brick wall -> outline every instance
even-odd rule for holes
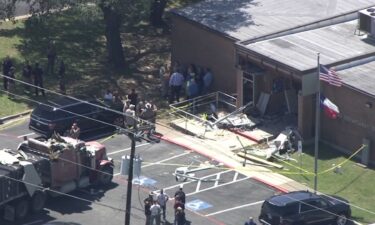
[[[322,84],[322,93],[339,107],[341,118],[334,120],[330,119],[324,114],[321,115],[321,137],[329,142],[331,142],[351,152],[353,152],[361,146],[363,137],[371,140],[370,157],[371,161],[375,162],[375,100],[372,98],[357,91],[355,91],[347,87],[341,87],[339,88]],[[371,102],[372,108],[365,107],[367,102]]]
[[[201,66],[210,67],[213,73],[214,79],[213,89],[222,91],[228,93],[235,93],[236,89],[236,72],[235,65],[236,59],[235,52],[234,41],[229,39],[218,33],[208,30],[201,26],[188,21],[185,19],[172,14],[172,62],[177,60],[186,65],[193,63]]]

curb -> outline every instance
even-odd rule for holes
[[[32,110],[27,110],[27,111],[20,113],[8,116],[7,116],[0,118],[0,124],[4,124],[7,121],[20,117],[30,114]]]
[[[258,144],[262,141],[257,138],[244,132],[239,131],[235,129],[229,129],[229,131],[230,131],[241,136],[251,140],[257,143]]]
[[[237,167],[237,165],[225,162],[221,159],[216,155],[214,156],[209,154],[202,150],[194,149],[192,147],[174,140],[165,136],[163,136],[159,137],[163,140],[168,142],[179,146],[183,148],[188,149],[194,152],[196,152],[209,158],[215,159],[214,160],[224,164],[226,166],[233,169]],[[267,181],[258,177],[255,176],[251,178],[257,181],[273,188],[280,192],[285,193],[289,192],[289,191],[281,187],[274,185]]]

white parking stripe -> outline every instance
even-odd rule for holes
[[[201,183],[201,179],[200,181],[199,179],[196,187],[196,192],[199,191]]]
[[[182,185],[183,186],[190,183],[196,182],[198,180],[190,180],[192,181],[188,181],[186,182],[180,183],[176,185],[171,186],[163,188],[163,190],[167,190],[172,189],[178,187]],[[209,177],[215,176],[217,173],[213,174],[212,174],[199,178],[200,179],[205,179]],[[226,170],[219,173],[221,174],[229,172],[231,172],[234,170]]]
[[[241,208],[242,208],[246,207],[260,204],[264,202],[263,200],[261,201],[255,202],[243,205],[238,206],[231,208],[230,208],[223,210],[208,214],[204,215],[207,216],[211,216],[226,212],[234,210]]]
[[[236,172],[233,178],[233,181],[236,181],[238,177],[238,174],[240,173]]]
[[[180,157],[191,153],[189,152],[184,152],[184,153],[177,155],[171,157],[157,162],[148,164],[141,167],[142,168],[143,168],[159,164],[172,159]],[[117,173],[112,176],[117,176],[121,174],[119,173]]]
[[[184,153],[170,157],[171,158],[167,158],[163,160],[153,163],[148,164],[141,167],[142,168],[143,168],[159,164],[170,160],[176,158],[189,154],[191,153],[189,152],[184,152]]]
[[[108,155],[118,154],[117,153],[128,151],[131,150],[131,147],[124,149],[108,153],[106,154]],[[151,144],[149,143],[144,143],[142,144],[134,146],[137,148],[138,147],[140,147]]]
[[[209,190],[220,187],[235,183],[243,181],[250,178],[251,177],[247,177],[234,181],[222,184],[215,186],[200,190],[201,191],[198,191],[186,194],[186,196],[188,196],[199,193]]]
[[[30,136],[36,134],[33,132],[31,133],[26,134],[18,136],[17,137],[17,138],[21,138],[26,136]]]
[[[216,176],[216,180],[214,186],[218,186],[219,181],[220,177],[220,174],[217,174]]]

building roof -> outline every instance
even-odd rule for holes
[[[321,53],[320,64],[334,64],[356,59],[375,53],[375,41],[364,35],[353,34],[357,26],[357,20],[329,26],[317,29],[289,35],[250,44],[244,47],[249,50],[249,53],[253,52],[290,67],[302,73],[317,67],[317,52]]]
[[[342,70],[341,70],[337,72],[342,80],[345,84],[354,88],[362,91],[373,96],[375,96],[375,91],[374,87],[375,83],[375,61],[370,61],[372,62],[365,63],[361,65],[354,66],[350,68]]]
[[[174,10],[173,13],[184,17],[233,38],[241,41],[255,38],[285,30],[326,19],[353,12],[370,7],[374,5],[374,0],[206,0],[179,10]]]

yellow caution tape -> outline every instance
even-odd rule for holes
[[[363,145],[349,157],[337,165],[323,171],[317,174],[319,175],[329,172],[333,170],[338,167],[340,167],[346,163],[352,158],[366,147],[366,145]]]
[[[106,138],[99,141],[101,143],[102,143],[114,137],[116,134],[114,134]]]

